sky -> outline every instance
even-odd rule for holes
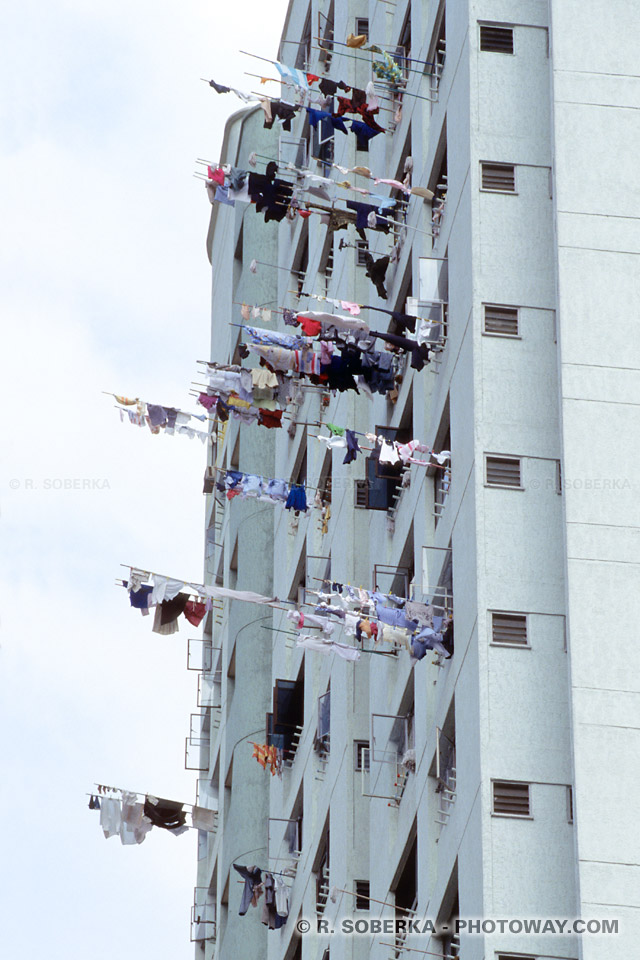
[[[196,877],[196,831],[177,838],[156,828],[140,846],[122,846],[116,837],[105,840],[87,796],[98,782],[194,803],[196,773],[184,771],[184,742],[196,704],[197,674],[186,671],[187,638],[201,635],[194,627],[168,637],[156,636],[116,583],[125,563],[196,581],[202,581],[205,449],[197,439],[152,435],[120,421],[109,391],[197,412],[189,391],[198,360],[209,355],[210,273],[204,244],[211,210],[202,183],[192,177],[196,156],[217,160],[226,118],[243,105],[232,95],[218,95],[199,79],[205,77],[246,90],[255,89],[245,70],[258,72],[240,48],[274,59],[287,3],[245,0],[237,42],[219,3],[184,0],[180,4],[142,0],[26,0],[0,6],[0,223],[0,303],[3,325],[0,377],[6,411],[0,479],[0,528],[2,540],[2,604],[0,618],[0,807],[4,824],[0,836],[0,943],[3,955],[63,960],[91,953],[92,960],[192,959],[188,920]]]

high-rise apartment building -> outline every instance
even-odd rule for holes
[[[639,770],[640,476],[639,194],[635,145],[639,143],[638,6],[630,0],[406,0],[337,4],[291,0],[277,58],[284,64],[364,90],[372,76],[371,42],[390,54],[403,77],[376,81],[383,132],[365,144],[299,111],[290,128],[264,129],[261,107],[241,110],[227,121],[222,159],[237,168],[262,170],[270,160],[370,189],[401,201],[391,232],[365,231],[373,259],[392,253],[383,301],[366,273],[364,242],[354,228],[332,231],[317,213],[266,224],[251,206],[214,204],[207,245],[213,269],[212,361],[239,363],[240,303],[298,311],[314,306],[310,293],[439,320],[443,334],[424,370],[398,365],[395,389],[385,395],[330,391],[303,381],[280,431],[229,421],[220,431],[211,466],[306,483],[310,501],[317,491],[325,507],[297,518],[271,503],[207,495],[207,574],[212,582],[308,606],[325,580],[431,602],[456,623],[453,657],[430,653],[416,664],[405,649],[367,641],[357,663],[296,647],[293,624],[283,610],[229,600],[213,614],[204,633],[199,717],[193,718],[190,756],[199,770],[199,801],[219,808],[218,834],[201,835],[193,930],[197,960],[267,957],[271,960],[562,958],[625,960],[638,954],[640,894]],[[402,472],[366,450],[351,464],[315,438],[327,422],[405,442],[416,437],[435,451],[451,450],[450,469],[412,464]],[[454,917],[618,919],[619,934],[557,936],[506,929],[455,936]],[[289,919],[276,931],[260,923],[260,909],[238,916],[243,884],[233,862],[285,874],[290,890]],[[433,934],[297,935],[298,919],[384,918],[415,917],[451,927]],[[251,742],[285,744],[283,776],[272,776],[253,760]],[[334,168],[368,167],[377,177],[427,188],[425,197]],[[398,330],[391,315],[363,310],[373,330]],[[363,198],[343,187],[330,187],[326,207]],[[349,34],[368,37],[362,47],[345,46]],[[272,329],[288,330],[274,312]]]

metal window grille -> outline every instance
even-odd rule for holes
[[[567,791],[566,797],[567,801],[567,819],[569,823],[573,823],[574,819],[573,802],[573,789],[571,785],[567,785],[566,791]]]
[[[505,486],[517,488],[521,488],[521,462],[519,458],[514,458],[491,456],[486,456],[486,483],[490,485]]]
[[[518,336],[519,332],[519,312],[517,307],[508,307],[484,304],[484,332],[487,333],[505,336]]]
[[[511,164],[506,164],[483,162],[481,165],[481,177],[482,189],[490,191],[515,193],[515,165]]]
[[[484,25],[480,25],[480,50],[483,52],[496,52],[506,54],[514,54],[514,33],[512,28]]]
[[[493,813],[509,816],[530,816],[530,784],[507,781],[493,781]]]
[[[509,644],[524,646],[528,646],[527,625],[527,619],[526,615],[509,613],[497,613],[495,611],[492,615],[492,643]]]
[[[357,17],[355,20],[355,32],[356,36],[366,35],[368,40],[369,34],[369,19],[367,18]]]
[[[365,266],[366,264],[365,254],[369,251],[369,249],[367,241],[359,240],[356,241],[357,257],[356,262],[358,266]]]

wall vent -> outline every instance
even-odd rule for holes
[[[505,486],[521,488],[521,462],[519,458],[513,458],[493,456],[486,456],[486,483],[490,485]]]
[[[480,50],[483,52],[494,52],[508,54],[514,54],[514,42],[513,29],[509,28],[486,25],[480,25]]]
[[[519,332],[519,312],[517,307],[507,307],[485,304],[484,307],[484,332],[490,334],[495,334],[505,336],[518,336]]]
[[[493,813],[508,816],[519,816],[526,817],[530,816],[529,784],[525,783],[506,781],[493,781]]]
[[[527,629],[527,615],[511,613],[493,613],[492,615],[492,642],[500,644],[512,644],[524,646],[528,646]]]
[[[515,193],[515,166],[512,164],[504,164],[483,162],[481,165],[482,181],[482,189],[490,191]]]

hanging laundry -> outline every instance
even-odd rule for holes
[[[290,510],[294,510],[297,515],[300,512],[307,512],[308,508],[304,486],[295,483],[290,489],[285,505],[285,509]]]
[[[198,806],[193,806],[191,814],[193,828],[210,832],[215,832],[217,829],[217,815],[216,811]]]
[[[355,211],[356,215],[356,228],[359,229],[371,228],[384,233],[388,233],[392,226],[391,221],[379,215],[378,208],[370,204],[363,203],[352,201],[347,201],[346,205],[348,209]],[[369,220],[369,215],[373,215],[373,224]],[[395,202],[391,201],[392,206],[395,206]]]
[[[269,410],[260,408],[258,414],[258,424],[267,428],[268,429],[280,429],[282,426],[282,410]]]
[[[356,149],[361,150],[367,150],[368,146],[368,142],[381,132],[384,132],[382,128],[378,129],[373,128],[364,122],[353,120],[351,123],[351,131],[356,135],[357,139]]]
[[[315,637],[305,635],[300,637],[296,641],[296,646],[300,648],[309,649],[327,656],[334,652],[343,659],[351,661],[356,661],[360,659],[361,655],[360,651],[356,648],[350,645],[330,640],[325,640]]]
[[[346,433],[347,451],[343,460],[343,464],[348,464],[356,460],[358,452],[361,452],[355,433],[347,428]]]
[[[282,79],[290,82],[306,90],[309,90],[309,82],[306,73],[296,68],[285,65],[275,61],[275,65]]]
[[[99,798],[91,795],[90,800],[88,805],[89,809],[96,810],[100,810],[101,806]]]
[[[162,601],[157,606],[152,631],[162,635],[170,635],[178,631],[178,617],[184,612],[186,605],[189,600],[189,595],[185,593],[179,593],[174,599]]]
[[[275,878],[275,898],[276,910],[279,916],[286,919],[289,914],[289,888],[282,879],[281,877],[277,876]]]
[[[205,616],[206,611],[205,602],[194,602],[190,600],[186,602],[184,610],[184,616],[193,626],[198,627]]]
[[[344,121],[339,117],[334,116],[328,112],[307,107],[307,111],[310,125],[314,129],[321,122],[326,123],[329,129],[338,130],[346,135],[348,132]]]
[[[337,82],[329,79],[330,78],[323,78],[319,84],[319,89],[326,97],[334,96],[339,88],[348,93],[352,88],[342,81]]]
[[[419,371],[423,369],[424,365],[429,361],[430,350],[426,344],[418,344],[417,341],[394,334],[370,331],[370,335],[384,340],[411,354],[411,367]]]
[[[279,929],[285,924],[285,920],[278,913],[276,907],[275,882],[274,876],[269,872],[265,872],[263,885],[265,898],[263,902],[261,920],[270,929]]]
[[[144,815],[155,826],[168,830],[177,835],[188,829],[182,803],[163,799],[147,795],[144,802]]]
[[[258,897],[256,888],[260,885],[262,878],[261,870],[257,866],[244,867],[233,863],[232,865],[237,872],[242,876],[245,881],[239,911],[239,916],[244,916],[248,909],[249,905],[257,906]]]
[[[366,269],[364,273],[372,280],[381,299],[387,299],[387,294],[384,282],[389,264],[390,260],[389,256],[384,256],[375,261],[369,251],[366,251],[364,255]]]
[[[368,38],[366,34],[356,35],[350,33],[346,39],[346,46],[353,48],[359,48],[363,47],[366,42]]]
[[[119,835],[121,822],[121,803],[119,799],[108,797],[102,799],[100,808],[100,826],[102,827],[105,838],[108,839],[113,836]]]
[[[243,92],[233,88],[216,83],[213,79],[207,82],[218,94],[232,92],[244,102],[250,102],[259,99],[253,95],[243,93]]]

